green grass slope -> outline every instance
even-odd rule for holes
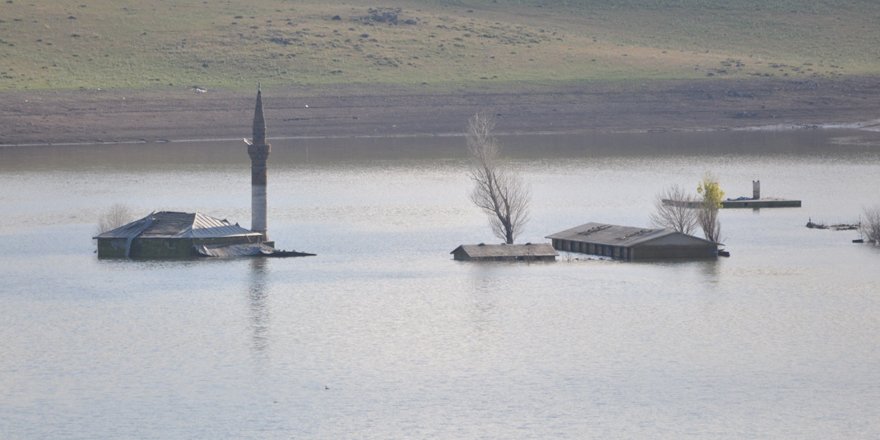
[[[0,0],[0,90],[100,88],[148,88],[191,86],[234,88],[252,87],[254,83],[316,85],[381,83],[447,85],[586,80],[648,80],[656,78],[755,77],[806,78],[880,74],[880,2],[865,0],[738,0],[463,0],[459,1],[417,0],[389,3],[337,0]]]

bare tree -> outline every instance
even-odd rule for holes
[[[869,242],[873,242],[876,245],[880,245],[880,206],[876,206],[871,208],[864,208],[863,214],[865,219],[861,221],[860,228],[862,233]]]
[[[655,207],[655,211],[651,216],[651,220],[653,224],[659,227],[672,229],[678,232],[686,234],[691,234],[696,227],[698,220],[698,210],[689,206],[696,200],[694,196],[689,194],[680,185],[671,185],[664,189],[656,195]]]
[[[474,162],[469,174],[475,185],[470,198],[488,216],[493,233],[508,244],[512,244],[529,218],[530,191],[518,175],[504,167],[499,161],[500,147],[492,134],[495,124],[492,117],[478,113],[469,119],[467,138],[467,145]]]
[[[128,223],[133,220],[133,215],[128,206],[117,203],[108,208],[99,218],[98,225],[98,234],[106,232]]]

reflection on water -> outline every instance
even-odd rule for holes
[[[245,225],[251,214],[248,157],[239,144],[186,144],[0,149],[0,280],[0,400],[0,433],[9,438],[677,438],[872,438],[880,435],[880,409],[864,403],[880,401],[880,356],[875,349],[880,333],[880,248],[851,244],[856,233],[805,229],[807,218],[826,223],[852,223],[864,205],[877,204],[880,151],[868,141],[839,145],[839,137],[868,135],[811,131],[787,133],[724,133],[511,137],[502,139],[509,158],[532,187],[532,216],[521,241],[541,242],[551,233],[590,221],[646,226],[655,193],[667,183],[692,188],[706,170],[715,172],[730,197],[751,194],[751,180],[760,179],[766,195],[803,199],[803,209],[722,210],[723,239],[732,256],[715,262],[629,263],[561,257],[555,264],[469,264],[452,260],[449,252],[462,243],[492,242],[485,216],[470,204],[463,138],[276,141],[269,164],[269,230],[280,247],[317,252],[312,258],[169,262],[97,261],[91,236],[98,214],[116,201],[139,213],[162,209],[196,210]]]
[[[698,262],[694,262],[693,264],[699,267],[701,273],[706,281],[710,283],[715,283],[719,282],[720,271],[721,267],[717,262],[709,261],[700,261]]]
[[[477,264],[468,272],[468,282],[470,286],[471,307],[469,309],[469,322],[472,326],[474,335],[478,337],[484,337],[497,331],[499,317],[496,303],[495,294],[498,290],[497,276],[493,275],[492,270],[496,264],[490,263],[488,264]]]
[[[249,275],[248,297],[250,309],[250,315],[252,334],[252,347],[255,352],[264,352],[269,344],[269,334],[270,312],[267,303],[267,284],[268,270],[267,263],[265,258],[252,258],[249,262],[249,266],[250,270]]]

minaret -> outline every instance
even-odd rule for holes
[[[264,241],[268,241],[267,230],[267,159],[272,147],[266,141],[266,126],[264,118],[260,87],[258,86],[253,124],[253,137],[252,142],[245,141],[248,146],[248,153],[251,160],[252,182],[252,214],[251,231],[262,233]]]

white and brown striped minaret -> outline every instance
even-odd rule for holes
[[[272,146],[266,142],[266,126],[264,118],[260,87],[258,86],[253,124],[253,138],[251,142],[245,141],[248,146],[248,153],[251,160],[252,182],[252,214],[251,231],[262,233],[264,241],[268,241],[267,230],[267,160]]]

